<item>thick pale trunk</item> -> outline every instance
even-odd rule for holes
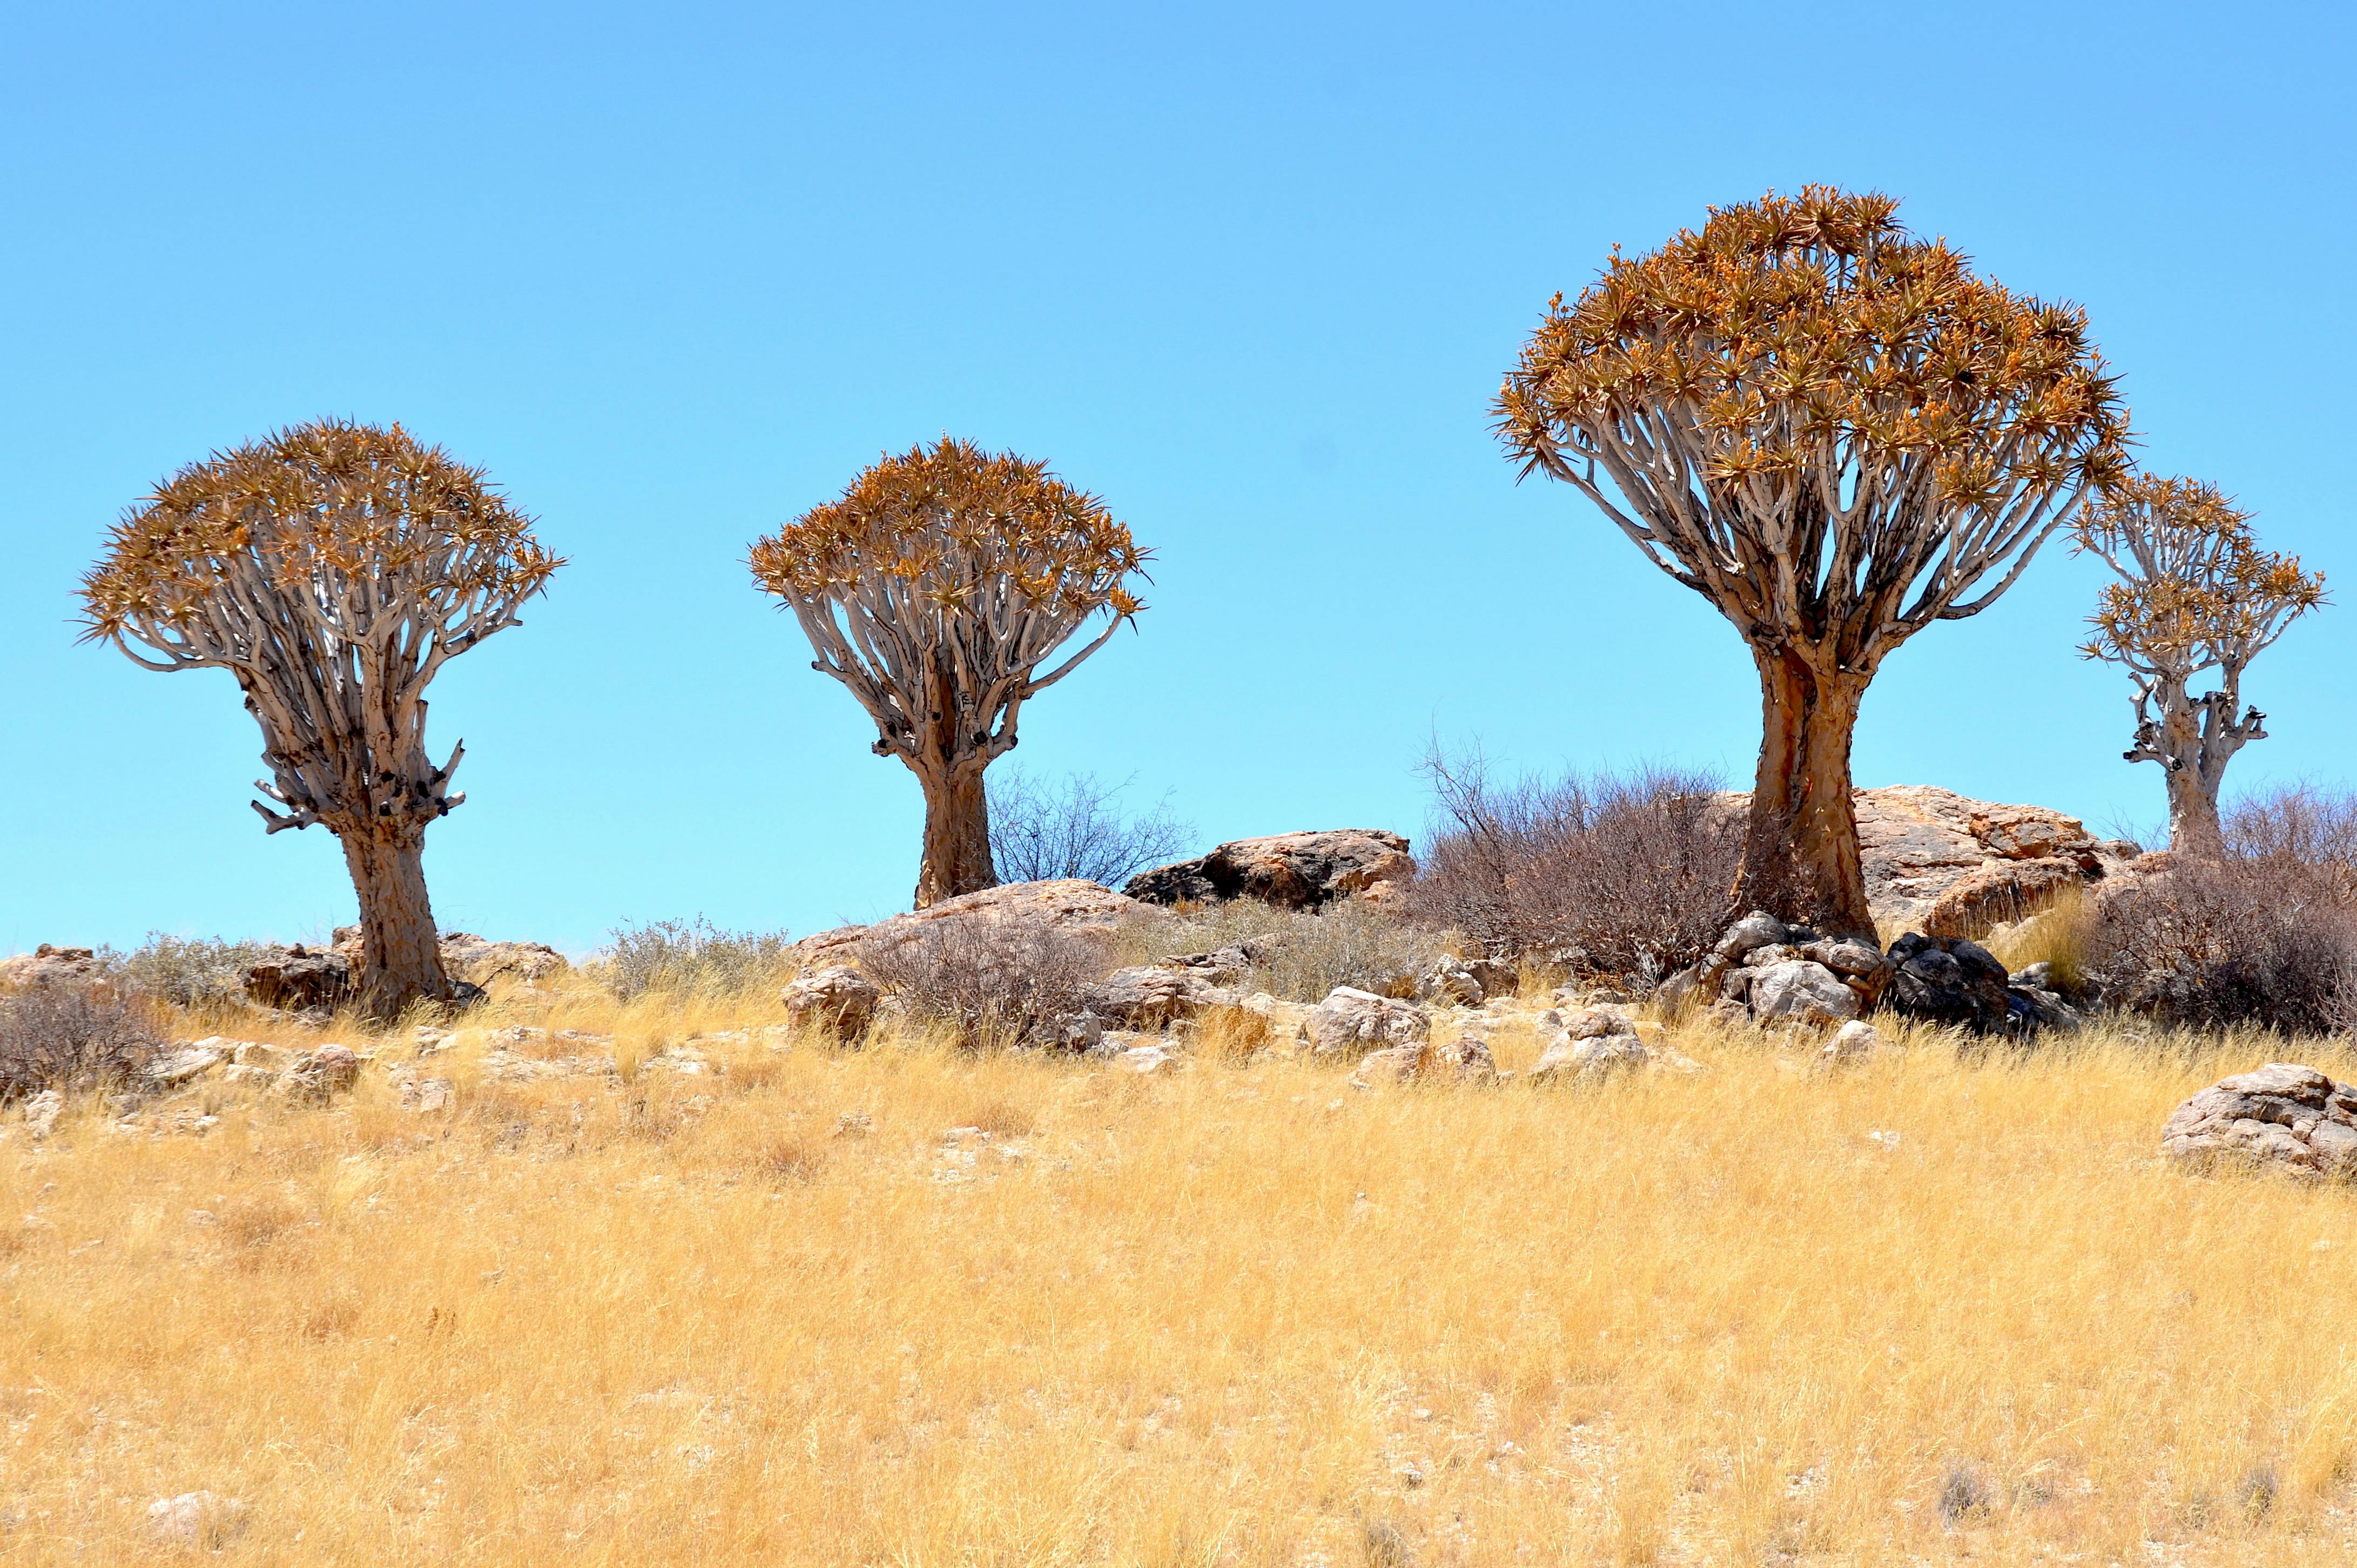
[[[2217,858],[2223,854],[2222,832],[2217,800],[2218,779],[2204,778],[2205,769],[2196,764],[2169,768],[2166,774],[2169,812],[2170,846],[2173,851],[2202,858]],[[2222,777],[2222,759],[2216,772]]]
[[[1868,677],[1845,673],[1822,674],[1812,663],[1792,651],[1755,650],[1762,685],[1763,742],[1751,802],[1743,867],[1735,890],[1736,912],[1757,908],[1829,934],[1874,937],[1875,929],[1867,900],[1851,784],[1850,759],[1853,732]]]
[[[981,768],[944,769],[937,778],[920,773],[926,812],[921,868],[914,897],[915,908],[923,908],[947,898],[996,886],[998,881],[990,852],[988,809]]]
[[[422,865],[422,843],[383,841],[361,830],[345,833],[342,841],[360,906],[362,954],[358,983],[361,1009],[373,1017],[391,1020],[414,1001],[447,999],[453,991],[442,963]]]

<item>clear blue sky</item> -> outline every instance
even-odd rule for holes
[[[918,792],[740,565],[747,542],[837,491],[865,461],[945,430],[1039,456],[1106,499],[1159,556],[1140,626],[1026,712],[1020,761],[1126,778],[1219,838],[1323,825],[1423,826],[1415,757],[1432,731],[1534,768],[1678,759],[1747,778],[1759,736],[1755,678],[1734,634],[1561,487],[1516,483],[1486,430],[1488,400],[1551,291],[1581,288],[1616,242],[1641,251],[1719,204],[1818,180],[1883,189],[2013,287],[2083,303],[2124,383],[2150,467],[2213,478],[2256,510],[2265,536],[2327,570],[2348,602],[2292,632],[2252,683],[2276,733],[2234,764],[2238,779],[2349,774],[2357,566],[2349,530],[2353,27],[2345,6],[2243,5],[1306,6],[116,5],[22,8],[1,52],[0,682],[0,950],[178,934],[316,936],[352,908],[336,844],[322,830],[265,837],[248,805],[260,743],[226,673],[155,674],[73,638],[71,589],[113,516],[173,467],[278,424],[332,413],[404,424],[490,470],[571,563],[523,624],[451,664],[433,689],[433,742],[468,741],[467,805],[428,836],[428,872],[443,924],[587,948],[617,922],[683,915],[801,932],[905,906],[918,853]],[[2072,651],[2097,577],[2056,547],[1995,611],[1925,633],[1888,664],[1865,708],[1856,773],[2146,822],[2162,815],[2158,770],[2128,766],[2125,682]]]

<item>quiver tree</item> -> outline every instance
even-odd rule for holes
[[[2122,664],[2134,684],[2135,737],[2127,760],[2158,762],[2166,772],[2171,847],[2208,857],[2221,853],[2220,788],[2228,761],[2244,745],[2266,737],[2263,713],[2243,705],[2241,682],[2249,664],[2301,615],[2325,602],[2323,576],[2304,572],[2298,558],[2263,551],[2249,526],[2249,517],[2208,483],[2137,475],[2113,485],[2087,507],[2075,527],[2078,548],[2101,557],[2119,579],[2103,588],[2085,655]],[[2191,687],[2207,674],[2215,689],[2196,696]]]
[[[219,667],[231,671],[262,729],[270,779],[256,786],[277,807],[253,802],[270,832],[323,823],[340,840],[361,907],[360,1000],[372,1015],[390,1017],[413,1000],[449,996],[421,864],[425,828],[465,800],[448,790],[464,743],[438,768],[425,753],[425,685],[447,660],[518,620],[517,608],[563,564],[532,539],[530,523],[473,470],[393,429],[328,420],[291,428],[182,469],[113,528],[106,554],[82,581],[87,640],[108,639],[145,668],[166,671]]]
[[[1851,738],[1863,694],[1884,657],[1932,622],[1975,615],[2009,587],[2087,490],[2119,471],[2126,417],[2079,309],[2022,297],[1970,273],[1964,257],[1896,223],[1892,199],[1814,188],[1714,212],[1705,225],[1634,261],[1615,254],[1598,281],[1569,306],[1556,295],[1494,405],[1501,439],[1523,467],[1575,486],[1673,579],[1706,597],[1750,645],[1762,689],[1764,734],[1735,901],[1845,933],[1872,932],[1851,794]]]
[[[1143,607],[1126,586],[1149,556],[1096,498],[1060,482],[1039,463],[946,438],[870,466],[842,495],[752,546],[749,563],[757,584],[792,608],[817,655],[813,666],[844,683],[877,725],[878,757],[898,757],[918,776],[927,811],[916,907],[996,885],[983,770],[1016,745],[1022,704],[1069,674]],[[1043,674],[1040,668],[1099,613],[1107,617],[1102,630]]]

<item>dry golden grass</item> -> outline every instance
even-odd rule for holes
[[[614,1032],[628,1079],[489,1080],[477,1032],[420,1067],[458,1081],[450,1115],[405,1113],[383,1069],[408,1047],[390,1042],[350,1101],[309,1110],[209,1090],[223,1120],[206,1138],[123,1135],[78,1105],[45,1147],[14,1126],[0,1149],[0,1561],[30,1563],[148,1560],[147,1503],[200,1487],[243,1503],[242,1528],[214,1560],[258,1563],[1340,1564],[2348,1562],[2357,1429],[2357,1197],[2257,1178],[2189,1179],[2157,1164],[2158,1124],[2190,1090],[2276,1053],[2256,1040],[2169,1049],[2116,1038],[2028,1058],[1963,1058],[1938,1038],[1838,1079],[1800,1073],[1759,1038],[1688,1036],[1707,1075],[1641,1077],[1592,1091],[1349,1089],[1345,1069],[1216,1047],[1156,1079],[1071,1060],[968,1058],[918,1042],[858,1052],[698,1040],[713,1071],[683,1077],[661,1053],[696,1034],[777,1022],[762,1006],[605,1003],[580,993],[501,1018]],[[1502,1066],[1526,1067],[1535,1042],[1516,1029],[1497,1036]]]

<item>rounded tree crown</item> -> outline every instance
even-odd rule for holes
[[[291,427],[181,469],[111,529],[105,554],[82,581],[87,639],[153,640],[148,632],[186,627],[202,618],[207,601],[256,568],[263,585],[350,633],[361,632],[376,614],[409,615],[422,607],[451,612],[475,598],[511,604],[541,590],[562,562],[533,539],[530,519],[509,505],[481,472],[414,439],[397,424],[387,429],[332,419]]]
[[[1061,482],[1039,462],[946,437],[882,459],[859,474],[839,499],[815,508],[751,549],[749,564],[758,585],[791,603],[842,598],[877,578],[906,585],[908,598],[950,615],[1007,598],[1077,619],[1103,608],[1124,619],[1144,607],[1125,585],[1149,557],[1097,498]]]
[[[1938,502],[1999,505],[2018,488],[2050,489],[2105,480],[2120,469],[2126,417],[2078,307],[2041,303],[1975,276],[1944,241],[1918,241],[1895,220],[1893,198],[1809,186],[1799,194],[1714,209],[1706,224],[1633,261],[1616,252],[1598,282],[1567,306],[1557,295],[1495,404],[1501,437],[1525,467],[1564,478],[1598,450],[1604,428],[1678,409],[1707,439],[1706,485],[1818,477],[1828,464],[1867,466],[1906,453],[1932,456]]]
[[[2188,478],[2138,474],[2109,486],[2084,511],[2076,528],[2079,549],[2101,555],[2120,575],[2103,588],[2084,653],[2091,658],[2175,667],[2209,665],[2256,652],[2293,618],[2326,602],[2324,576],[2305,571],[2298,558],[2261,549],[2244,512],[2214,485]]]

